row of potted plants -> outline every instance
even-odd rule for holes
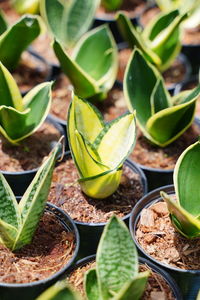
[[[61,152],[61,143],[56,144],[63,132],[63,128],[53,120],[53,128],[40,128],[50,110],[52,98],[52,82],[42,83],[35,87],[22,98],[20,90],[10,72],[15,68],[15,62],[5,65],[16,49],[10,51],[12,42],[15,38],[21,47],[13,57],[18,59],[24,49],[33,39],[29,40],[32,35],[26,32],[33,26],[37,36],[44,29],[40,17],[24,16],[12,26],[8,26],[2,13],[0,20],[2,28],[2,49],[9,49],[3,53],[0,74],[1,93],[0,130],[2,137],[3,166],[17,167],[11,157],[19,156],[20,162],[17,168],[34,166],[31,171],[25,171],[22,178],[18,173],[3,172],[16,195],[23,196],[18,205],[8,184],[2,174],[1,236],[2,253],[5,253],[1,273],[1,280],[5,283],[0,284],[2,299],[11,299],[17,295],[22,299],[34,299],[39,293],[58,279],[68,269],[69,265],[75,258],[79,249],[79,256],[94,254],[104,227],[109,220],[98,249],[96,270],[89,270],[86,281],[87,299],[125,299],[140,298],[148,274],[138,275],[137,263],[128,261],[136,256],[134,245],[124,225],[114,216],[109,222],[110,217],[114,214],[128,222],[131,211],[134,206],[137,212],[133,211],[129,227],[135,239],[135,231],[150,251],[143,250],[143,255],[156,254],[154,243],[167,238],[171,231],[175,241],[183,246],[183,254],[189,257],[189,278],[182,292],[185,299],[195,299],[199,288],[198,247],[199,238],[198,187],[198,156],[199,142],[187,147],[195,142],[199,134],[198,120],[193,124],[196,104],[200,91],[200,87],[171,96],[159,71],[164,69],[180,49],[180,24],[189,14],[175,10],[162,15],[156,19],[148,30],[148,44],[138,33],[124,14],[118,13],[118,22],[122,32],[134,49],[127,64],[123,80],[123,90],[118,89],[122,84],[115,85],[126,100],[127,105],[122,98],[118,103],[118,110],[108,115],[109,107],[108,96],[117,76],[118,56],[117,45],[108,27],[104,25],[86,33],[100,1],[75,1],[67,6],[58,0],[51,3],[41,0],[41,12],[47,26],[54,36],[53,48],[63,70],[69,79],[76,95],[69,95],[70,104],[63,106],[68,113],[67,124],[63,122],[71,152],[66,153],[62,162],[57,162],[53,172],[56,159]],[[186,149],[177,163],[174,174],[177,203],[163,192],[162,195],[168,206],[170,212],[162,202],[141,213],[141,221],[136,226],[134,217],[142,205],[152,194],[147,194],[147,178],[150,189],[172,182],[173,171],[177,158]],[[66,287],[66,283],[59,283],[56,287],[52,287],[41,299],[55,299],[61,297],[76,297]],[[172,275],[178,278],[188,267],[185,256],[181,262],[176,245],[167,250],[169,257],[178,263]],[[177,234],[171,226],[168,233],[163,233],[164,224],[159,224],[157,219],[160,215],[169,224],[169,214],[177,231],[193,240],[191,244],[186,240],[177,240]],[[156,163],[156,168],[142,166],[140,159],[148,161],[148,152]],[[176,289],[167,296],[177,299],[182,297]],[[154,291],[154,297],[163,297],[162,289]],[[53,95],[62,91],[58,82]],[[117,250],[116,263],[109,257]],[[67,92],[66,79],[62,73],[61,78]],[[46,200],[54,204],[49,204],[42,217]],[[171,162],[170,153],[176,149],[176,152]],[[55,145],[55,147],[47,159],[43,159]],[[128,155],[135,160],[139,165],[127,159]],[[116,246],[113,242],[114,236],[120,243]],[[168,44],[172,45],[171,52],[167,52]],[[75,223],[66,216],[66,212],[74,219]],[[73,53],[65,49],[74,46]],[[136,117],[139,130],[136,136]],[[131,111],[123,115],[127,106]],[[118,263],[121,259],[125,262],[121,267]],[[141,251],[138,239],[135,243]],[[161,172],[162,164],[167,171]],[[164,187],[163,191],[174,191]],[[165,267],[167,258],[163,254]],[[64,93],[60,98],[66,101]],[[191,260],[196,260],[197,268]],[[179,187],[184,185],[183,193]],[[123,248],[131,251],[124,253]],[[193,192],[193,201],[189,198]],[[56,212],[56,217],[52,216],[52,212]],[[179,277],[179,286],[183,287]],[[90,16],[86,21],[86,13]],[[119,277],[123,279],[119,285]],[[80,249],[78,230],[80,235]],[[96,107],[102,112],[102,116]]]

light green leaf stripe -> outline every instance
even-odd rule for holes
[[[11,248],[12,250],[12,247],[17,235],[17,228],[7,223],[0,219],[0,231],[1,241],[7,248]]]
[[[95,269],[91,269],[85,274],[84,283],[84,289],[87,296],[87,300],[101,300],[100,293],[98,285],[98,280],[97,276],[96,271]]]

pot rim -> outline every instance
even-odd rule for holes
[[[135,236],[136,225],[137,225],[141,212],[144,208],[148,207],[152,204],[158,202],[160,201],[158,200],[162,200],[160,196],[160,191],[163,190],[168,193],[171,194],[175,194],[174,185],[167,185],[158,188],[145,195],[135,206],[132,211],[131,214],[129,221],[129,228],[134,242],[137,247],[144,256],[151,261],[156,264],[163,268],[163,267],[167,269],[169,270],[167,271],[174,271],[182,273],[199,274],[200,276],[200,270],[180,269],[169,265],[159,261],[154,258],[147,253],[142,247],[137,240]],[[146,204],[146,199],[150,198],[150,199]]]
[[[18,289],[19,288],[24,288],[31,287],[39,285],[44,285],[51,281],[52,281],[59,277],[71,267],[77,256],[79,249],[80,243],[80,239],[79,232],[76,226],[74,221],[72,219],[66,212],[52,204],[48,202],[47,201],[46,206],[47,211],[49,208],[58,211],[58,213],[62,215],[67,219],[68,219],[72,227],[75,237],[75,241],[76,243],[74,251],[72,257],[68,262],[66,265],[65,265],[58,271],[49,277],[44,279],[28,283],[20,283],[22,284],[16,283],[18,284],[10,283],[6,283],[0,282],[0,287],[14,288]],[[65,226],[63,220],[59,221],[62,223],[66,230],[66,223]],[[57,218],[59,219],[58,215]]]

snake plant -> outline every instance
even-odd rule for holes
[[[105,227],[98,247],[96,259],[96,265],[95,269],[90,269],[85,275],[84,288],[87,300],[134,300],[140,299],[144,291],[147,281],[149,275],[149,271],[139,273],[138,268],[138,257],[136,248],[129,232],[124,222],[115,216],[113,216]],[[40,296],[36,300],[79,300],[78,295],[73,294],[68,287],[66,282],[63,281],[58,283],[50,288]]]
[[[93,98],[93,100],[97,100],[106,98],[107,93],[112,87],[116,78],[118,66],[118,60],[117,47],[111,32],[107,26],[103,25],[90,31],[83,36],[77,44],[71,57],[64,49],[62,45],[56,40],[53,45],[55,53],[60,63],[62,69],[74,86],[75,92],[78,96],[85,98]]]
[[[114,11],[120,9],[121,6],[123,2],[123,0],[102,0],[101,3],[104,8],[108,11]]]
[[[49,156],[42,165],[37,172],[33,180],[27,189],[21,200],[19,205],[11,189],[3,175],[0,172],[0,243],[4,245],[13,251],[19,249],[25,245],[31,243],[33,236],[38,224],[40,218],[44,209],[47,198],[49,192],[54,165],[59,152],[60,152],[60,144],[59,142]]]
[[[124,84],[124,91],[126,100],[130,111],[136,110],[137,121],[140,128],[148,140],[161,147],[164,147],[176,140],[192,123],[194,118],[196,100],[200,94],[200,85],[191,91],[184,91],[172,97],[170,95],[165,87],[163,79],[157,69],[145,59],[145,57],[140,50],[135,49],[130,59],[125,73]]]
[[[43,18],[49,30],[52,34],[65,48],[69,48],[73,47],[80,38],[89,28],[93,20],[97,7],[99,6],[100,0],[72,0],[68,1],[64,0],[40,0],[40,11]]]
[[[35,14],[39,13],[39,1],[41,0],[11,0],[11,4],[20,15],[27,14],[25,13]]]
[[[14,79],[10,73],[2,63],[0,63],[0,133],[11,143],[16,144],[20,141],[27,137],[37,130],[44,121],[47,115],[50,108],[51,102],[51,89],[52,83],[48,82],[40,84],[27,93],[23,99],[22,97],[16,83]]]
[[[138,47],[143,53],[147,59],[157,67],[160,71],[164,71],[171,65],[175,58],[181,50],[181,46],[180,25],[187,17],[187,13],[181,14],[178,10],[174,10],[167,13],[162,13],[155,17],[145,28],[142,32],[139,32],[130,21],[127,16],[120,12],[117,17],[117,22],[120,30],[124,38],[129,44],[131,48]]]
[[[0,61],[11,71],[16,68],[21,56],[22,52],[31,44],[33,40],[37,38],[41,32],[43,27],[39,16],[27,15],[23,16],[12,25],[8,26],[1,13],[0,18],[0,25],[2,25],[4,20],[4,25],[0,27]]]
[[[199,183],[200,165],[200,141],[198,141],[190,146],[182,153],[177,162],[175,167],[174,174],[174,184],[175,188],[176,200],[175,200],[170,196],[163,192],[161,192],[161,195],[166,202],[169,210],[171,219],[173,224],[178,231],[184,236],[189,239],[196,238],[200,238],[200,187]]]
[[[135,143],[135,138],[136,134],[135,129],[135,119],[134,114],[130,114],[128,113],[116,119],[110,123],[105,124],[102,116],[93,105],[86,101],[74,96],[69,108],[67,124],[68,132],[68,139],[72,155],[80,177],[79,183],[84,193],[94,198],[105,198],[115,192],[120,182],[122,171],[122,167],[123,163],[129,154],[130,154]]]

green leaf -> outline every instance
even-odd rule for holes
[[[22,15],[27,13],[31,14],[35,14],[39,13],[39,0],[11,0],[12,4],[12,5],[18,13]]]
[[[169,107],[170,106],[168,94],[167,95],[166,90],[164,86],[163,82],[159,77],[157,81],[157,82],[152,92],[150,100],[151,104],[151,111],[152,115],[153,115],[158,112],[164,109]]]
[[[1,238],[0,242],[8,248],[10,248],[12,249],[14,243],[18,232],[17,230],[18,229],[13,226],[7,223],[0,219],[0,234]]]
[[[0,132],[12,143],[17,143],[30,135],[38,129],[44,121],[50,109],[51,101],[51,89],[52,83],[48,81],[47,83],[43,83],[39,85],[34,88],[24,97],[23,101],[25,111],[21,112],[17,110],[12,107],[4,105],[0,106]]]
[[[6,21],[4,12],[0,9],[0,35],[6,31],[8,27],[7,21]]]
[[[58,282],[49,288],[38,297],[37,296],[36,300],[78,300],[82,299],[65,283],[67,282],[63,280],[63,281]]]
[[[89,269],[91,270],[87,271],[84,282],[84,288],[87,298],[87,300],[101,300],[101,298],[99,292],[98,281],[96,271],[95,269]]]
[[[171,216],[172,223],[175,227],[181,234],[187,238],[196,238],[200,237],[200,221],[191,214],[188,212],[177,203],[173,200],[172,200],[170,196],[163,192],[161,192],[161,195],[166,202],[167,203],[169,212],[170,212]]]
[[[60,151],[60,143],[58,143],[47,159],[39,169],[36,174],[33,180],[26,191],[21,200],[19,204],[19,208],[21,213],[22,220],[22,224],[18,232],[18,234],[14,244],[12,250],[18,249],[27,244],[31,242],[33,236],[39,222],[42,213],[44,209],[50,188],[52,175],[55,163],[56,160]]]
[[[200,216],[200,204],[199,206],[200,193],[199,177],[200,171],[200,143],[199,141],[194,144],[190,146],[182,153],[177,162],[175,167],[174,174],[174,178],[175,190],[177,198],[179,205],[183,208],[189,213],[196,217]]]
[[[103,6],[104,6],[106,10],[110,11],[114,11],[119,9],[121,6],[123,2],[123,0],[102,0],[101,2]]]
[[[0,107],[3,105],[9,106],[14,108],[18,110],[19,111],[23,111],[24,107],[23,108],[23,103],[20,91],[13,77],[3,64],[0,61],[0,84],[1,82],[0,89]]]
[[[93,98],[95,100],[106,98],[106,93],[110,90],[113,85],[116,78],[118,66],[117,59],[117,47],[110,31],[107,26],[104,25],[92,30],[83,36],[81,40],[77,44],[74,50],[73,57],[69,56],[59,42],[55,41],[53,45],[55,53],[61,65],[62,70],[69,78],[73,85],[77,95],[84,98]]]
[[[151,274],[148,271],[140,273],[136,276],[129,282],[124,285],[119,292],[113,299],[114,300],[139,300],[144,292],[149,274]]]
[[[13,25],[8,28],[0,37],[0,59],[3,64],[10,70],[14,70],[19,62],[20,57],[22,53],[40,33],[41,29],[40,21],[40,17],[38,16],[25,15],[18,21]]]
[[[107,224],[102,235],[100,242],[98,247],[96,260],[97,264],[96,268],[97,274],[99,281],[102,299],[107,299],[115,294],[119,292],[126,282],[128,282],[134,278],[138,273],[138,261],[136,248],[127,227],[120,219],[115,216],[113,216]]]
[[[41,14],[45,21],[48,28],[55,38],[65,46],[65,48],[69,48],[73,47],[80,38],[89,28],[93,20],[96,10],[99,6],[100,0],[73,0],[69,1],[57,0],[43,0],[40,2]]]

